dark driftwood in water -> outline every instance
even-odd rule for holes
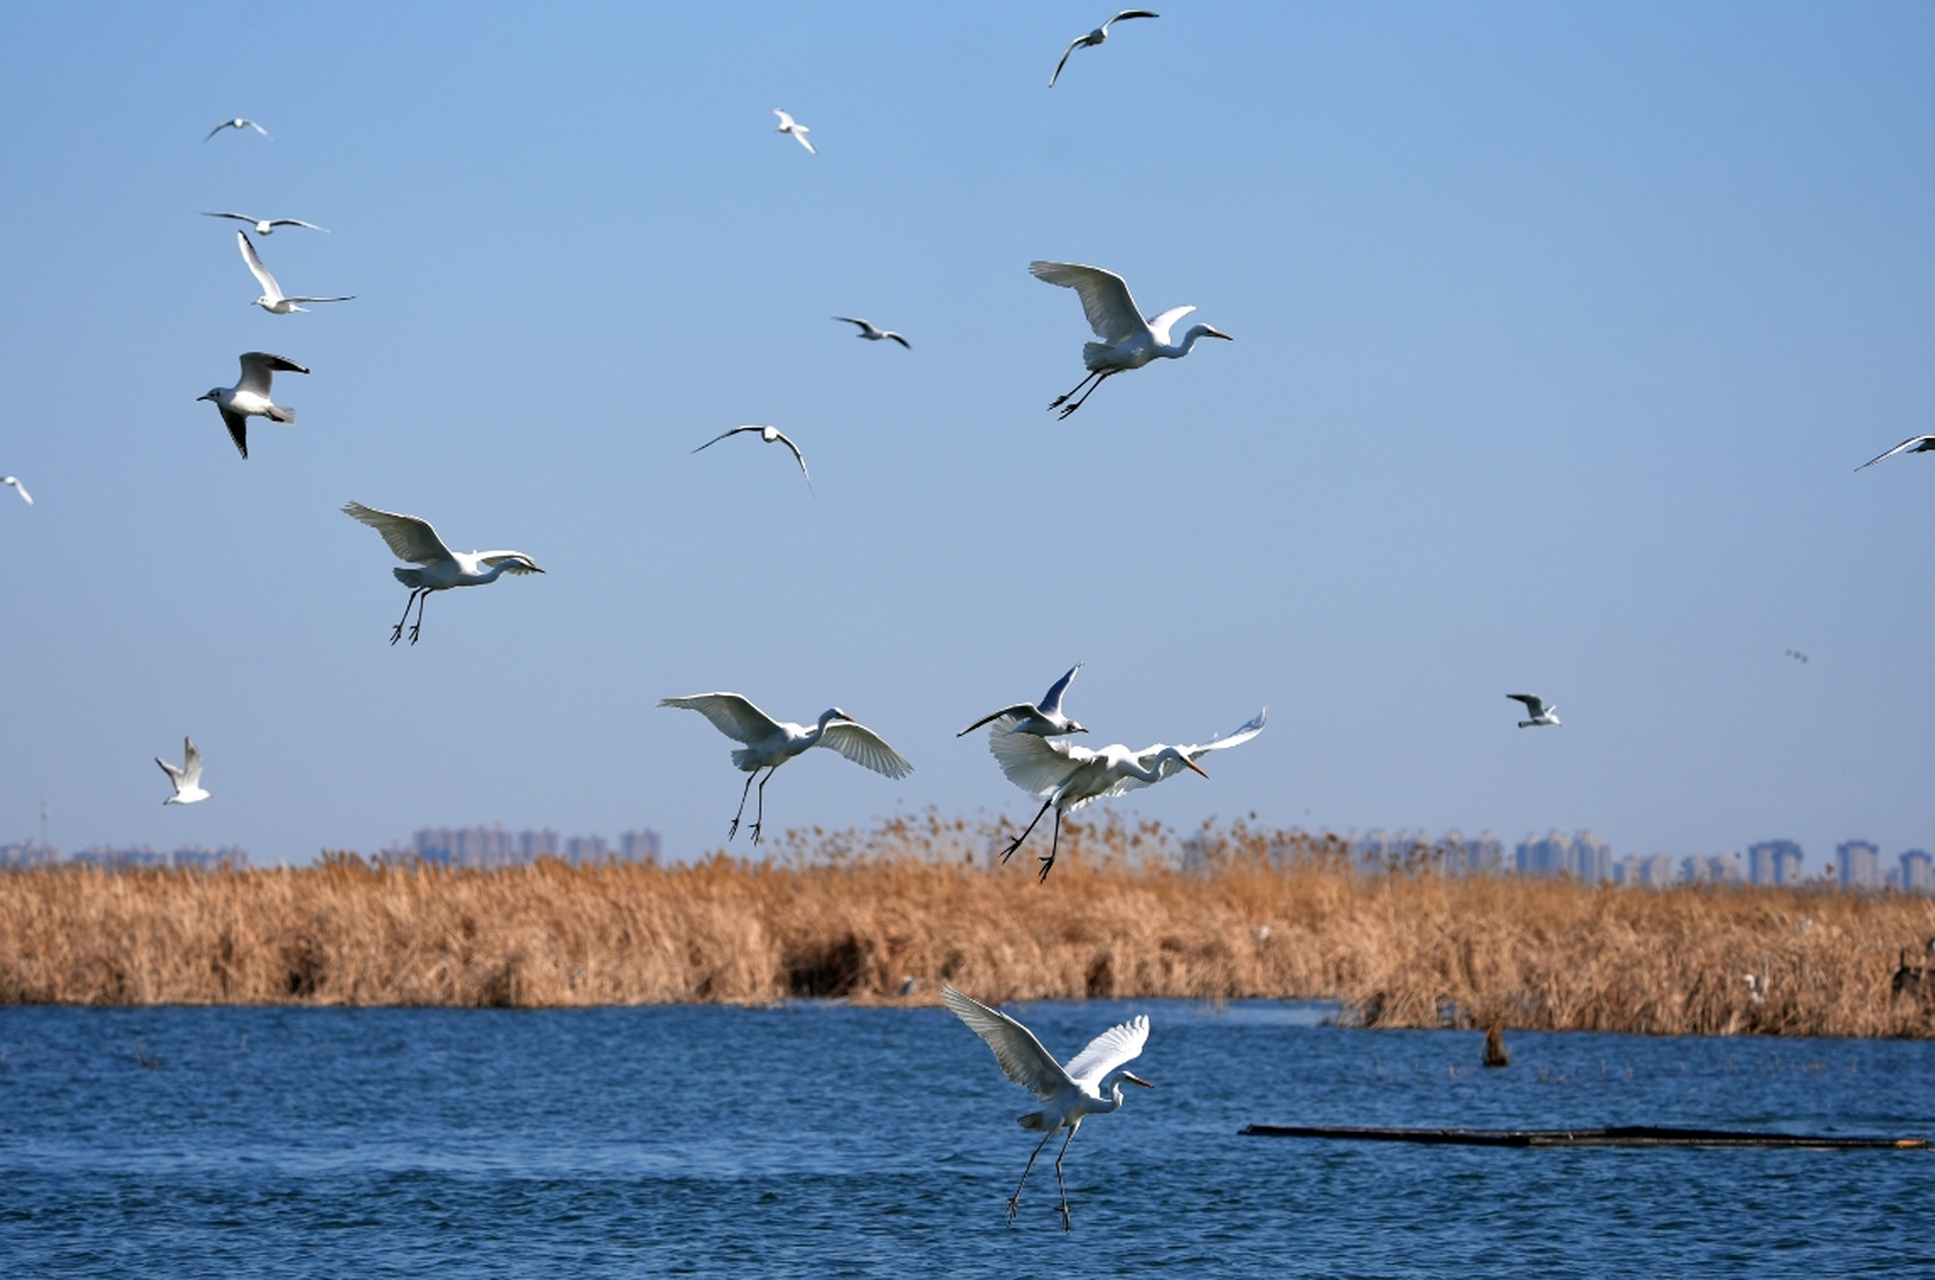
[[[1645,1126],[1624,1126],[1570,1130],[1488,1130],[1476,1129],[1250,1125],[1238,1136],[1255,1136],[1404,1142],[1436,1144],[1513,1147],[1662,1147],[1860,1149],[1877,1148],[1928,1148],[1929,1140],[1917,1138],[1898,1139],[1802,1135]]]

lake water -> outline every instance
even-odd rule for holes
[[[1351,1030],[1321,1024],[1321,1009],[1272,1003],[1094,1002],[1012,1007],[1061,1058],[1131,1012],[1149,1012],[1154,1030],[1137,1070],[1159,1086],[1086,1123],[1066,1162],[1075,1231],[1061,1232],[1049,1149],[1010,1228],[1003,1204],[1037,1138],[1013,1123],[1032,1101],[1004,1079],[983,1044],[946,1011],[801,1003],[763,1009],[687,1007],[554,1011],[0,1008],[0,1273],[33,1275],[513,1276],[1075,1276],[1606,1276],[1935,1274],[1935,1151],[1518,1150],[1239,1138],[1249,1122],[1499,1127],[1653,1124],[1935,1137],[1935,1043],[1510,1034],[1511,1067],[1483,1071],[1477,1034]]]

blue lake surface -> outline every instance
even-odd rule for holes
[[[1013,1122],[1032,1101],[1004,1079],[986,1047],[945,1010],[793,1003],[771,1008],[665,1007],[582,1011],[0,1008],[0,1271],[7,1275],[948,1276],[1086,1275],[1606,1276],[1935,1274],[1935,1151],[1519,1150],[1239,1138],[1246,1123],[1533,1127],[1657,1124],[1890,1136],[1935,1136],[1935,1043],[1510,1034],[1511,1067],[1484,1071],[1478,1034],[1329,1027],[1309,1005],[1143,1001],[1011,1006],[1062,1059],[1112,1022],[1146,1011],[1154,1028],[1137,1070],[1160,1086],[1085,1124],[1066,1161],[1075,1231],[1059,1229],[1052,1167],[1038,1164],[1012,1228],[1003,1206],[1036,1139]]]

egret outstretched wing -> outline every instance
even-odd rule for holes
[[[1157,343],[1166,346],[1171,344],[1171,331],[1176,321],[1197,309],[1194,305],[1185,305],[1168,310],[1146,321],[1149,328]]]
[[[1006,719],[996,723],[990,734],[990,750],[1006,777],[1026,793],[1045,798],[1058,790],[1074,771],[1094,760],[1098,753],[1088,748],[1074,745],[1064,739],[1012,732],[1013,724]]]
[[[477,553],[479,563],[486,568],[493,568],[502,562],[507,573],[519,575],[544,572],[524,553],[508,550],[495,550]]]
[[[1044,282],[1075,289],[1082,301],[1087,319],[1098,339],[1114,346],[1148,330],[1123,277],[1105,270],[1078,264],[1037,261],[1030,264],[1030,272]]]
[[[1067,1074],[1079,1086],[1095,1087],[1111,1072],[1140,1055],[1148,1038],[1150,1026],[1146,1016],[1138,1015],[1126,1023],[1114,1026],[1092,1040],[1065,1068]]]
[[[429,565],[453,559],[452,554],[427,521],[415,516],[369,508],[360,503],[350,502],[342,508],[344,513],[377,530],[394,554],[401,560],[422,565]]]
[[[874,732],[855,722],[836,720],[828,724],[820,739],[820,745],[831,748],[850,760],[892,779],[902,778],[913,772],[913,767]]]
[[[1014,1019],[967,996],[947,984],[943,984],[943,1000],[947,1007],[989,1045],[1002,1069],[1010,1080],[1028,1089],[1044,1102],[1074,1083],[1069,1072],[1062,1068],[1027,1028]],[[1098,1044],[1112,1032],[1097,1039]]]
[[[730,738],[749,745],[763,741],[781,732],[781,726],[743,696],[729,692],[714,692],[683,697],[662,699],[659,706],[694,710],[705,716],[718,730]]]
[[[1204,753],[1236,746],[1246,742],[1258,735],[1264,727],[1267,719],[1267,705],[1253,718],[1231,734],[1215,737],[1209,743],[1179,748],[1191,759],[1197,759]]]

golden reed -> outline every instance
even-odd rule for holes
[[[681,1002],[763,1002],[796,995],[879,1000],[932,1001],[944,979],[988,1000],[1086,997],[1333,998],[1366,1025],[1578,1029],[1649,1034],[1935,1035],[1935,973],[1905,982],[1935,927],[1935,899],[1816,890],[1685,887],[1659,892],[1516,877],[1447,878],[1432,872],[1429,849],[1382,875],[1351,872],[1334,838],[1213,825],[1197,835],[1203,866],[1178,871],[1174,845],[1155,824],[1065,823],[1060,860],[1046,885],[1036,884],[1026,851],[1008,868],[988,869],[997,830],[933,818],[891,821],[871,833],[788,832],[772,861],[573,868],[553,861],[492,872],[374,865],[339,854],[314,867],[243,872],[40,870],[0,874],[0,1003],[555,1006]]]

